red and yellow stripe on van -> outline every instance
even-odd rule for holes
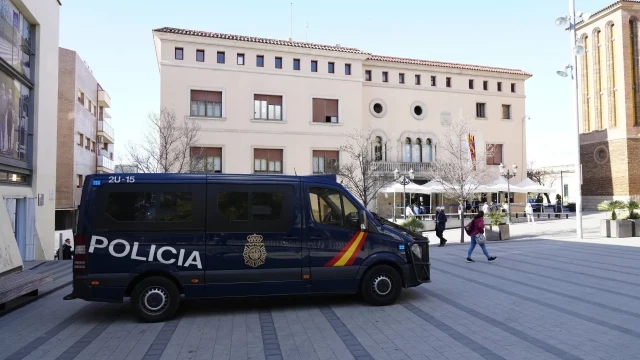
[[[336,266],[348,266],[352,265],[361,250],[368,233],[360,231],[356,233],[341,251],[325,265],[325,267]]]

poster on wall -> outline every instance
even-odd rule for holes
[[[0,156],[2,156],[24,161],[27,161],[28,121],[29,99],[29,89],[3,72],[0,72]]]

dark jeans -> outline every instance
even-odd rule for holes
[[[440,240],[440,244],[444,244],[446,241],[447,240],[443,237],[443,233],[446,227],[446,223],[437,223],[436,226],[436,235]]]

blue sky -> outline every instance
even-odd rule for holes
[[[326,0],[320,1],[293,1],[293,40],[304,41],[307,22],[309,42],[356,47],[377,54],[424,59],[516,68],[531,72],[534,76],[526,82],[527,113],[531,118],[527,125],[527,158],[538,166],[571,163],[575,141],[574,126],[571,109],[571,81],[556,75],[556,71],[570,61],[569,34],[555,26],[554,20],[568,12],[568,1],[554,0],[495,0],[489,1],[467,0]],[[63,0],[61,10],[60,46],[76,50],[112,98],[111,112],[116,139],[116,162],[122,159],[125,143],[139,140],[144,130],[148,113],[159,109],[159,74],[153,46],[151,29],[165,26],[282,39],[290,37],[290,0],[183,0],[179,2],[164,0],[109,0]],[[614,0],[577,0],[576,10],[594,12],[610,4]]]

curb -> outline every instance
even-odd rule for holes
[[[65,287],[71,285],[73,281],[69,281],[69,282],[62,284],[43,293],[37,296],[20,303],[13,307],[0,313],[0,318],[27,305],[32,303],[51,294],[60,290]]]

